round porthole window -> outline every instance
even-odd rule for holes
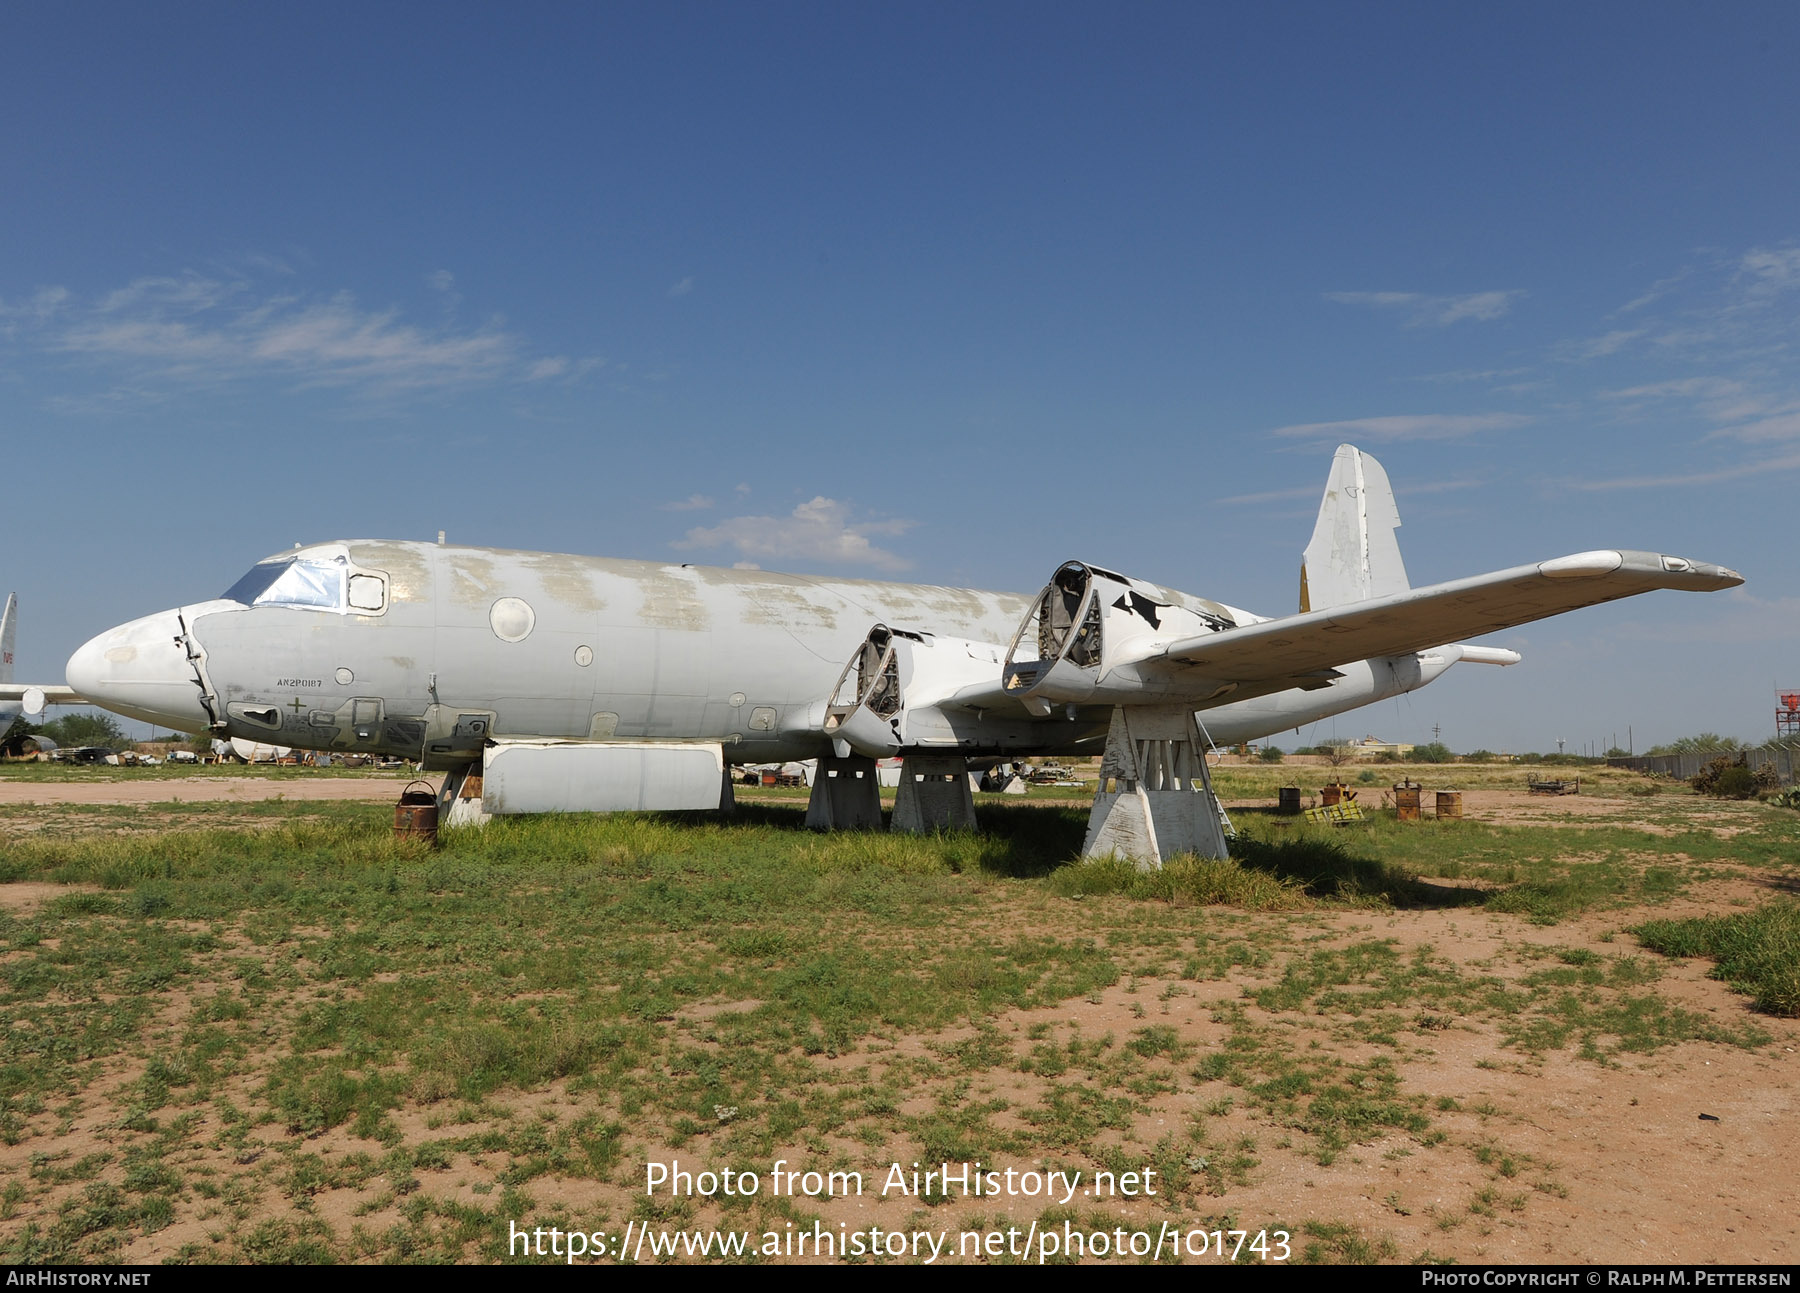
[[[585,645],[577,646],[574,656],[575,663],[581,667],[587,667],[591,665],[594,657],[591,647]]]
[[[495,602],[490,611],[490,624],[496,636],[505,641],[512,642],[522,641],[532,632],[535,622],[534,612],[528,603],[518,597],[504,597]]]

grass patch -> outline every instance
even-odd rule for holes
[[[1230,860],[1178,859],[1150,874],[1114,859],[1075,863],[1088,808],[982,803],[982,834],[815,836],[796,803],[746,803],[731,821],[699,814],[499,819],[485,830],[448,832],[436,851],[393,837],[388,805],[311,802],[180,810],[179,830],[135,831],[142,818],[108,810],[77,831],[51,808],[3,815],[0,878],[81,886],[0,911],[0,1137],[23,1167],[0,1195],[12,1260],[112,1261],[143,1237],[181,1226],[180,1260],[502,1260],[508,1217],[617,1231],[635,1204],[563,1205],[569,1180],[586,1196],[640,1184],[646,1154],[677,1152],[685,1165],[759,1170],[776,1160],[871,1172],[890,1161],[1036,1161],[1127,1172],[1154,1164],[1176,1210],[1254,1183],[1263,1156],[1296,1147],[1325,1170],[1378,1139],[1392,1157],[1442,1145],[1457,1100],[1403,1083],[1411,1057],[1478,1029],[1521,1051],[1572,1050],[1597,1062],[1689,1035],[1754,1045],[1754,1036],[1672,1008],[1654,995],[1657,958],[1513,943],[1476,966],[1340,929],[1308,912],[1483,904],[1535,919],[1677,892],[1649,874],[1643,832],[1374,823],[1334,834],[1247,812]],[[1703,829],[1670,838],[1693,855],[1692,875],[1788,849],[1783,814],[1728,842]],[[1323,1225],[1306,1237],[1316,1257],[1347,1261],[1391,1254],[1377,1237]],[[347,1232],[319,1222],[326,1193],[355,1190]],[[709,1204],[784,1224],[772,1202],[719,1197]],[[1511,1210],[1508,1159],[1500,1154],[1490,1211]],[[1195,1043],[1206,1002],[1227,1040]],[[1169,1096],[1196,1097],[1192,1117],[1161,1120]],[[1761,823],[1756,805],[1696,808]],[[64,1149],[97,1131],[104,1149]]]
[[[1683,920],[1654,920],[1638,926],[1632,931],[1648,948],[1672,957],[1708,957],[1718,962],[1711,976],[1727,981],[1734,990],[1753,996],[1756,1009],[1787,1017],[1800,1016],[1800,901],[1780,897],[1751,912]]]

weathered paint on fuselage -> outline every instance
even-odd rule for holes
[[[295,746],[418,756],[429,726],[454,713],[492,713],[492,735],[721,741],[734,763],[812,757],[823,748],[822,705],[845,662],[877,621],[986,642],[1006,642],[1027,609],[1025,596],[922,585],[810,578],[768,572],[401,542],[354,541],[280,554],[298,558],[347,551],[354,568],[383,574],[388,592],[380,615],[216,602],[189,607],[189,624],[231,735]],[[1019,716],[971,715],[958,739],[971,754],[1045,748],[1045,724]],[[519,641],[503,640],[492,623],[495,604],[510,597],[530,607],[531,630]],[[1103,735],[1105,713],[1064,721],[1068,745]]]
[[[1098,752],[1112,712],[1105,704],[1060,704],[1035,717],[1007,693],[978,685],[999,672],[994,644],[1007,643],[1037,599],[998,592],[403,542],[351,541],[305,547],[261,562],[233,596],[149,615],[95,637],[71,658],[68,675],[80,693],[120,713],[188,730],[221,725],[229,736],[271,745],[400,756],[440,769],[477,759],[491,737],[719,742],[732,764],[806,758],[829,752],[825,715],[837,680],[876,623],[935,635],[938,650],[969,655],[959,668],[951,653],[935,663],[985,697],[909,708],[906,748],[921,752],[1008,756]],[[1444,653],[1347,663],[1325,687],[1202,701],[1202,719],[1218,743],[1254,739],[1423,686],[1461,657]],[[1167,590],[1156,590],[1243,624],[1256,616]]]

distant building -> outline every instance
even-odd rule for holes
[[[1349,744],[1358,758],[1371,758],[1383,754],[1391,754],[1397,757],[1403,757],[1411,753],[1416,746],[1409,743],[1386,742],[1373,735],[1366,735],[1359,740],[1353,741]]]

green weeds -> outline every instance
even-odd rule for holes
[[[1388,1156],[1430,1152],[1461,1124],[1505,1111],[1407,1088],[1408,1061],[1476,1028],[1526,1056],[1564,1049],[1599,1063],[1688,1038],[1757,1046],[1761,1034],[1673,1007],[1657,995],[1655,958],[1524,943],[1475,968],[1359,933],[1345,942],[1319,913],[1459,906],[1553,922],[1585,909],[1655,901],[1787,844],[1781,831],[1728,841],[1702,829],[1671,837],[1687,859],[1651,859],[1643,832],[1612,824],[1577,832],[1445,822],[1332,834],[1249,813],[1229,861],[1178,858],[1154,873],[1112,859],[1075,863],[1086,807],[982,805],[983,834],[920,837],[805,833],[798,806],[755,802],[731,820],[669,815],[500,819],[482,831],[447,832],[438,850],[392,836],[387,808],[354,804],[289,805],[253,827],[135,834],[48,830],[9,836],[0,877],[79,886],[0,920],[0,1141],[21,1167],[0,1195],[8,1261],[115,1261],[134,1240],[188,1222],[180,1260],[444,1260],[504,1256],[505,1223],[572,1181],[627,1188],[650,1146],[742,1172],[800,1152],[820,1164],[1031,1159],[1158,1171],[1175,1209],[1255,1183],[1266,1159],[1293,1150],[1328,1170],[1380,1139]],[[1788,899],[1737,917],[1646,925],[1636,932],[1659,952],[1717,957],[1720,975],[1793,1013],[1796,903]],[[1492,1149],[1487,1193],[1434,1217],[1444,1228],[1513,1212],[1540,1172],[1524,1156]],[[1316,1261],[1392,1257],[1383,1239],[1323,1223],[1306,1236]],[[318,1220],[332,1191],[356,1193],[347,1235]],[[669,1206],[676,1222],[707,1208],[770,1211],[769,1202],[717,1199]],[[1106,1003],[1110,1031],[1082,1030],[1066,1011]],[[101,1147],[66,1152],[73,1127],[99,1131]],[[1161,1127],[1171,1097],[1196,1103]]]
[[[1775,1015],[1800,1016],[1800,901],[1781,897],[1750,912],[1677,921],[1656,919],[1636,927],[1632,932],[1650,949],[1675,957],[1709,957],[1718,962],[1711,976],[1728,981],[1734,990],[1754,996],[1756,1008]]]

